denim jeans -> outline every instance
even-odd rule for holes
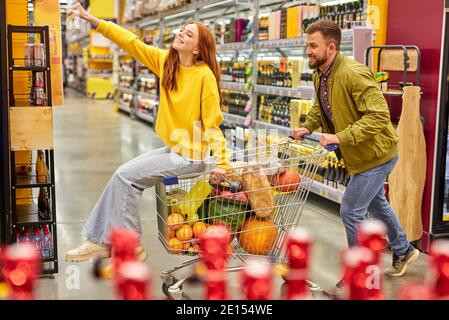
[[[154,186],[160,177],[165,176],[176,176],[205,171],[207,165],[204,162],[191,160],[171,151],[167,146],[159,149],[150,151],[135,158],[122,165],[116,170],[97,202],[82,230],[82,235],[92,241],[102,244],[110,244],[109,235],[111,228],[116,227],[131,229],[141,234],[140,207],[140,200],[144,189]]]
[[[386,179],[391,172],[397,162],[398,158],[396,157],[382,165],[352,176],[347,186],[342,202],[340,212],[346,231],[348,243],[349,247],[357,245],[357,226],[366,218],[368,210],[375,219],[382,221],[386,225],[388,237],[392,251],[398,255],[402,255],[406,253],[410,246],[402,227],[395,213],[385,197],[384,192],[384,183]]]

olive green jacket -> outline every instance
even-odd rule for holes
[[[364,65],[344,56],[337,54],[331,74],[328,80],[329,91],[329,102],[334,122],[335,132],[340,141],[340,151],[350,175],[354,175],[383,164],[395,157],[397,150],[398,137],[390,119],[390,115],[387,103],[375,80],[371,71]],[[319,86],[319,75],[315,72],[313,78],[316,94],[314,103],[306,119],[302,126],[312,132],[321,127],[323,132],[331,133],[324,113],[320,106],[318,94]]]

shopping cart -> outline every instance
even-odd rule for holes
[[[225,181],[217,181],[209,169],[199,174],[175,177],[163,177],[156,186],[158,234],[162,244],[169,254],[185,254],[194,255],[198,254],[199,248],[197,242],[199,235],[213,225],[223,225],[229,228],[232,241],[228,250],[232,257],[242,262],[249,256],[266,256],[275,264],[284,265],[285,259],[284,245],[287,234],[291,228],[297,226],[301,216],[318,167],[329,151],[318,145],[288,138],[276,143],[232,152],[231,158],[231,169]],[[200,258],[194,258],[161,272],[163,283],[162,290],[167,297],[175,299],[187,299],[182,290],[182,285],[192,274],[178,279],[173,276],[174,272],[199,262]],[[244,266],[228,267],[229,272],[242,270]],[[310,282],[311,291],[321,290],[318,286]]]

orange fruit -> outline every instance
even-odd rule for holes
[[[167,219],[167,222],[168,226],[174,230],[177,230],[181,228],[185,220],[184,219],[183,215],[176,213],[172,213],[174,214],[169,215]]]
[[[167,236],[168,239],[174,238],[176,237],[176,233],[173,229],[169,227],[168,229]]]
[[[191,239],[193,235],[192,227],[191,226],[186,224],[187,225],[182,225],[176,233],[178,240],[182,242],[187,241]]]
[[[195,238],[199,238],[202,234],[206,232],[207,228],[208,227],[206,223],[202,222],[196,222],[193,226],[193,233]]]
[[[233,246],[230,244],[228,244],[227,250],[227,254],[229,255],[233,254],[234,250]]]
[[[200,246],[198,245],[194,245],[192,248],[193,252],[195,253],[199,253],[200,251]]]
[[[168,241],[168,247],[170,252],[173,253],[177,254],[178,253],[183,249],[183,245],[177,238],[173,238]]]
[[[183,243],[183,248],[184,250],[188,250],[188,249],[190,246],[190,241]]]

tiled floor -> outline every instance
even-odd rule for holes
[[[92,263],[65,263],[64,258],[65,252],[81,243],[80,231],[90,211],[115,169],[123,163],[148,150],[159,147],[161,143],[150,126],[114,111],[113,101],[99,101],[87,99],[73,91],[67,91],[65,106],[56,108],[54,113],[55,139],[56,184],[60,272],[52,279],[40,279],[38,294],[38,299],[111,299],[115,297],[113,283],[109,281],[98,281],[92,277]],[[338,214],[338,205],[317,196],[311,196],[303,213],[300,224],[310,230],[315,238],[310,278],[314,282],[326,290],[333,291],[336,283],[340,277],[340,255],[346,244],[344,229]],[[154,190],[150,189],[144,193],[141,205],[141,214],[144,233],[143,244],[149,252],[150,258],[145,263],[152,269],[154,274],[152,286],[153,298],[164,298],[161,289],[160,271],[178,264],[189,259],[185,257],[167,254],[158,240],[156,219]],[[424,281],[427,269],[427,256],[422,253],[417,262],[413,264],[406,276],[398,279],[384,279],[383,283],[386,297],[392,299],[400,286],[409,281]],[[238,274],[230,274],[231,298],[241,299]],[[202,295],[201,287],[189,283],[184,285],[184,291],[193,298],[200,299]],[[274,298],[279,298],[282,281],[277,277]],[[391,256],[384,255],[384,266],[391,262]],[[184,269],[183,273],[190,273],[191,269]]]

